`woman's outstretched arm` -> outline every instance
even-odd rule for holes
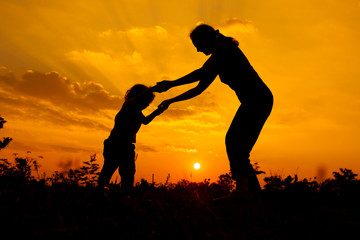
[[[199,83],[199,87],[193,91],[189,90],[192,92],[196,93],[203,86],[205,82],[209,81],[210,78],[211,80],[210,84],[215,78],[217,74],[218,70],[217,64],[218,60],[219,57],[217,53],[213,53],[211,56],[205,63],[202,67],[176,80],[171,81],[165,80],[157,83],[156,87],[158,87],[158,91],[161,92],[167,91],[171,88],[182,85],[192,83],[203,80],[203,83]]]
[[[176,80],[171,81],[167,80],[162,81],[157,83],[157,85],[156,85],[161,92],[163,92],[169,90],[169,89],[174,87],[191,83],[195,82],[200,80],[203,74],[203,70],[200,68]]]
[[[197,86],[173,98],[163,101],[159,106],[159,108],[163,109],[167,109],[171,103],[182,101],[189,99],[190,99],[200,94],[206,89],[207,89],[209,85],[213,82],[217,74],[208,74],[205,76],[203,76],[202,80],[201,78]]]

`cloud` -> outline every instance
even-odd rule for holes
[[[57,167],[61,169],[60,173],[61,172],[66,172],[73,167],[73,160],[69,158],[66,160],[60,161],[57,166]]]
[[[169,77],[168,79],[174,79],[192,71],[201,65],[205,61],[204,56],[198,54],[193,46],[189,37],[189,28],[185,26],[179,26],[165,23],[161,25],[155,25],[144,27],[128,27],[120,29],[115,27],[102,30],[98,32],[95,38],[97,42],[95,46],[84,45],[84,48],[74,48],[65,53],[66,60],[80,69],[84,69],[88,72],[100,73],[103,78],[121,91],[125,91],[138,82],[152,85],[162,80],[165,75]]]
[[[140,52],[135,50],[131,51],[110,52],[94,51],[85,49],[81,50],[74,50],[65,54],[69,61],[77,65],[82,69],[95,69],[103,75],[107,79],[124,92],[136,83],[143,82],[149,82],[149,77],[154,75],[153,71],[152,62],[148,63],[144,63],[144,56]]]
[[[111,129],[110,128],[102,123],[99,119],[93,118],[89,116],[78,114],[71,112],[65,112],[61,110],[63,109],[54,109],[47,107],[49,108],[42,108],[42,110],[36,114],[33,114],[32,117],[33,119],[37,119],[41,121],[46,121],[54,123],[58,125],[65,126],[70,126],[68,125],[83,127],[91,129],[96,129],[101,130],[108,131]]]
[[[258,31],[258,30],[252,22],[248,20],[241,20],[235,17],[227,19],[223,24],[222,23],[219,27],[227,33],[229,33],[228,32],[233,34],[236,33],[254,33]]]
[[[42,144],[42,145],[47,147],[48,149],[52,149],[60,152],[62,151],[66,152],[75,153],[82,152],[89,153],[89,154],[93,152],[88,149],[86,149],[79,146],[71,146],[67,144],[62,145],[56,144]]]
[[[164,113],[164,118],[179,119],[183,119],[187,117],[187,116],[191,116],[196,114],[198,112],[194,110],[189,108],[168,108]]]
[[[170,146],[166,146],[166,149],[172,152],[179,152],[192,153],[196,153],[197,151],[197,149],[191,149],[182,147],[178,147],[172,146],[168,145]]]
[[[124,31],[118,31],[117,34],[122,35],[124,35],[133,38],[139,38],[146,37],[149,41],[149,38],[155,39],[162,40],[168,37],[169,34],[168,33],[166,29],[161,26],[153,26],[155,27],[141,28],[132,28],[128,30]]]
[[[207,120],[187,119],[180,119],[182,120],[165,121],[161,120],[153,123],[154,126],[157,125],[161,126],[163,128],[167,128],[172,130],[176,129],[176,131],[180,132],[184,132],[201,134],[220,131],[226,131],[227,126],[224,122],[220,121],[215,121],[217,122]]]
[[[13,115],[16,119],[20,119],[24,121],[28,121],[45,122],[50,123],[61,126],[76,126],[102,130],[108,131],[111,129],[107,126],[95,116],[91,115],[92,114],[86,115],[82,114],[75,111],[68,111],[49,103],[44,102],[40,102],[35,99],[30,99],[22,97],[16,97],[5,94],[0,94],[0,102],[3,106],[2,111],[9,115]],[[107,117],[105,113],[103,117]]]
[[[112,124],[114,112],[119,110],[123,101],[122,97],[110,94],[101,84],[94,82],[72,82],[65,77],[56,72],[49,72],[43,73],[31,70],[26,72],[19,80],[12,71],[4,67],[0,67],[0,105],[2,105],[2,113],[22,121],[28,122],[35,121],[39,123],[53,124],[66,127],[71,126],[81,127],[106,131],[109,131]]]
[[[0,84],[6,86],[2,88],[7,92],[11,92],[14,98],[22,96],[24,97],[47,101],[57,106],[61,106],[67,108],[67,109],[87,111],[98,111],[106,109],[117,109],[120,107],[123,100],[120,96],[113,95],[106,91],[101,84],[94,82],[72,82],[67,78],[54,71],[43,73],[33,70],[28,71],[19,79],[9,70],[8,70],[3,67],[0,77]]]
[[[137,151],[148,152],[158,152],[155,148],[141,143],[136,143],[136,149]]]

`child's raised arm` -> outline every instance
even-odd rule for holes
[[[167,109],[165,108],[157,108],[156,110],[151,113],[151,114],[144,118],[143,123],[144,124],[146,125],[150,123],[154,118],[162,113]]]

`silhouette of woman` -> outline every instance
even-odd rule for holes
[[[270,114],[273,104],[273,96],[271,92],[253,68],[243,53],[239,48],[236,40],[230,37],[226,37],[217,30],[206,24],[198,25],[191,33],[190,37],[198,52],[202,52],[206,55],[211,55],[202,67],[181,78],[171,81],[165,80],[157,84],[160,92],[166,91],[170,88],[199,81],[197,86],[173,98],[164,101],[158,106],[166,110],[172,103],[189,99],[198,95],[204,91],[214,80],[218,74],[221,81],[229,86],[236,94],[241,104],[237,111],[228,131],[226,137],[225,141],[227,153],[229,159],[232,177],[236,182],[236,193],[241,195],[257,197],[261,189],[254,170],[249,159],[250,153],[260,133],[265,122]]]

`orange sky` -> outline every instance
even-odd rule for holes
[[[8,136],[14,138],[9,146],[0,152],[0,157],[12,159],[15,152],[25,157],[30,150],[32,157],[44,156],[40,161],[43,171],[65,170],[71,167],[77,167],[93,153],[97,153],[102,163],[102,143],[113,126],[113,118],[121,106],[124,92],[135,83],[151,85],[163,79],[175,79],[200,67],[207,58],[193,47],[188,35],[197,23],[204,22],[214,26],[224,34],[236,38],[240,43],[240,47],[256,70],[272,91],[275,97],[274,109],[251,155],[252,161],[257,162],[267,174],[297,174],[301,177],[315,177],[319,168],[325,168],[328,176],[339,168],[349,168],[360,174],[359,124],[360,120],[360,0],[320,0],[316,1],[258,0],[217,0],[148,1],[143,0],[125,1],[87,1],[83,0],[45,1],[0,1],[0,115],[8,121],[0,132],[0,136]],[[142,178],[150,180],[153,172],[156,181],[163,182],[169,172],[173,182],[183,178],[189,179],[192,171],[193,180],[198,181],[209,178],[214,182],[220,174],[228,172],[229,166],[225,150],[224,137],[239,104],[235,94],[217,79],[201,96],[184,102],[173,104],[164,114],[139,130],[137,147],[138,153],[136,181]],[[143,113],[149,113],[163,100],[185,91],[188,86],[174,89],[157,95],[152,105]],[[192,166],[196,162],[201,162],[201,168],[195,171]]]

